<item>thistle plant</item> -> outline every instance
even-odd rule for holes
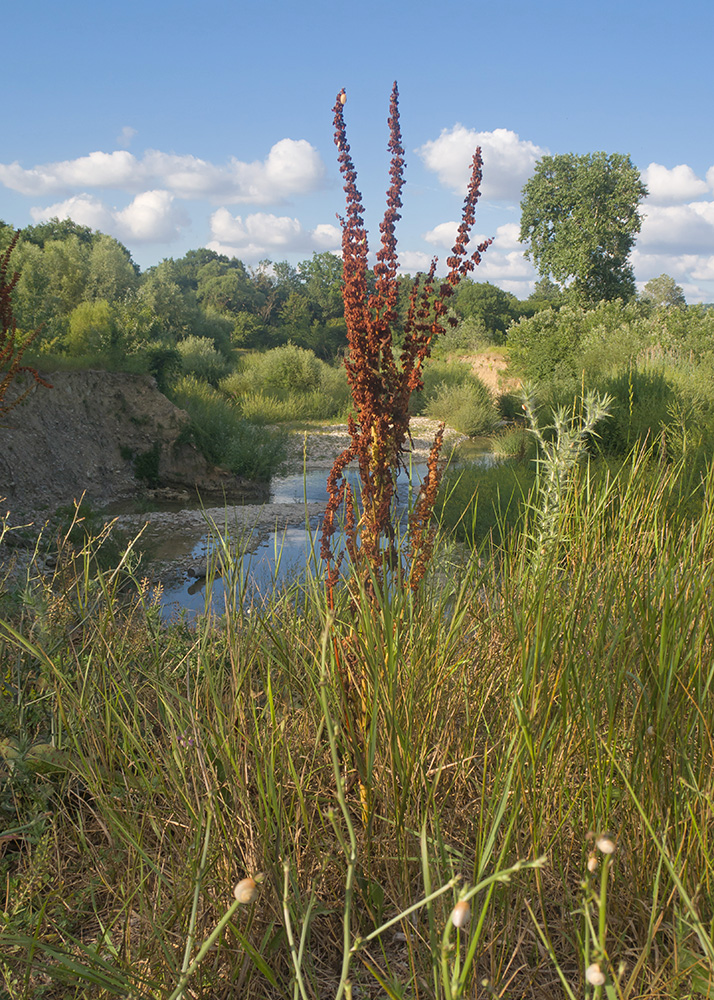
[[[588,392],[583,399],[583,409],[580,419],[570,418],[565,407],[560,407],[553,412],[553,424],[544,430],[553,432],[551,437],[543,433],[539,426],[533,388],[526,387],[523,406],[531,433],[535,437],[539,452],[536,460],[538,477],[538,495],[534,547],[536,557],[545,554],[547,547],[558,535],[560,517],[569,485],[575,468],[586,452],[588,437],[596,434],[595,429],[597,423],[609,415],[612,399],[609,395],[601,396],[596,392]]]

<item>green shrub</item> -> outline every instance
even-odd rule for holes
[[[288,393],[281,398],[258,391],[254,393],[246,393],[240,397],[238,404],[244,418],[254,424],[269,424],[294,421],[325,420],[341,415],[343,408],[338,402],[319,391],[304,393]]]
[[[533,435],[523,423],[519,426],[505,428],[491,439],[493,453],[500,458],[515,458],[521,461],[531,460],[536,457],[536,443]]]
[[[251,375],[259,381],[260,387],[266,390],[282,390],[292,392],[306,392],[318,389],[320,385],[321,364],[312,351],[289,344],[268,350],[265,354],[254,356],[251,366]]]
[[[146,349],[139,357],[143,358],[147,373],[152,375],[155,379],[160,392],[166,393],[170,385],[179,375],[182,369],[182,356],[175,347],[165,344],[157,344]]]
[[[422,376],[424,387],[419,393],[413,393],[410,402],[410,415],[420,415],[426,412],[430,403],[445,386],[454,388],[468,384],[473,377],[469,367],[463,363],[458,361],[447,362],[442,360],[432,360],[426,365]]]
[[[176,348],[181,357],[181,364],[184,375],[193,375],[208,382],[215,384],[227,374],[229,366],[224,356],[216,350],[213,340],[205,337],[190,336],[177,342]]]
[[[268,424],[288,421],[329,419],[346,415],[350,405],[350,395],[344,365],[332,366],[321,361],[308,351],[289,345],[261,354],[252,354],[243,359],[239,370],[230,374],[220,382],[220,389],[235,400],[245,418],[253,423]],[[294,376],[294,384],[291,384],[291,371]]]
[[[488,388],[475,376],[469,375],[467,381],[460,385],[450,385],[446,382],[441,384],[433,397],[427,404],[426,411],[427,415],[443,421],[456,430],[471,437],[488,433],[493,429],[499,419],[494,401]]]
[[[184,376],[172,389],[172,400],[189,413],[191,434],[196,445],[210,462],[225,466],[235,473],[246,478],[266,480],[277,471],[285,456],[285,440],[283,435],[263,430],[258,431],[242,417],[238,408],[233,402],[204,382],[200,382],[194,376]]]
[[[487,329],[482,317],[472,316],[461,320],[456,327],[448,326],[443,334],[436,342],[433,355],[443,359],[452,353],[474,353],[494,348],[494,339]]]
[[[133,458],[134,473],[137,479],[142,480],[150,487],[156,487],[159,483],[160,444],[155,442],[152,447],[143,452],[135,454]]]

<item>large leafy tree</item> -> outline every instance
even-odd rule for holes
[[[628,260],[642,221],[637,207],[647,194],[647,190],[629,156],[600,152],[580,156],[572,154],[544,157],[537,163],[535,174],[523,188],[520,241],[529,245],[526,253],[542,276],[551,276],[562,284],[571,282],[576,293],[587,302],[633,298],[635,291],[633,271]]]
[[[642,300],[657,308],[669,307],[680,308],[686,306],[686,300],[681,286],[677,285],[672,277],[664,273],[658,277],[652,279],[645,284],[641,296]]]

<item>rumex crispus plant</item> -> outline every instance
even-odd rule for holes
[[[21,364],[23,354],[40,333],[40,327],[19,342],[16,324],[12,306],[12,293],[20,277],[19,273],[15,272],[8,278],[10,257],[18,242],[21,233],[17,230],[0,261],[0,416],[3,416],[25,399],[33,387],[33,382],[10,402],[5,402],[5,397],[8,389],[19,373],[27,373],[33,377],[35,384],[40,384],[48,388],[52,387],[35,369]]]
[[[374,291],[368,290],[368,245],[362,200],[347,138],[344,116],[345,93],[342,89],[334,105],[335,142],[346,195],[346,215],[341,217],[345,315],[349,350],[345,363],[355,412],[348,421],[351,443],[337,458],[328,479],[329,500],[322,528],[321,555],[327,566],[328,594],[331,606],[341,564],[333,546],[338,514],[344,508],[345,543],[352,570],[369,595],[382,581],[385,566],[395,570],[414,590],[423,576],[434,538],[429,524],[440,476],[439,456],[444,429],[436,435],[425,478],[409,524],[408,567],[402,567],[393,520],[397,473],[403,463],[409,434],[409,397],[423,387],[422,374],[433,342],[445,329],[448,300],[461,280],[475,267],[491,240],[486,240],[470,253],[467,249],[482,177],[481,149],[476,149],[456,242],[447,261],[449,271],[444,281],[436,284],[436,258],[427,274],[416,279],[411,290],[401,351],[397,357],[393,336],[397,322],[398,262],[396,232],[404,180],[404,155],[399,120],[397,83],[392,88],[389,119],[390,184],[384,218],[380,226],[381,244],[376,256]],[[345,469],[355,461],[359,471],[360,495],[358,500],[345,478]]]
[[[343,511],[349,605],[346,620],[332,630],[332,671],[340,693],[344,726],[359,781],[362,821],[369,830],[374,813],[373,776],[377,767],[375,729],[381,686],[390,670],[384,650],[393,646],[404,616],[411,617],[405,602],[396,614],[388,596],[404,589],[417,592],[433,548],[434,530],[431,520],[441,475],[440,456],[444,427],[441,423],[429,456],[427,472],[409,516],[406,553],[401,551],[394,522],[397,475],[406,458],[411,394],[423,388],[423,371],[433,340],[445,331],[448,300],[461,280],[476,266],[491,239],[467,252],[482,175],[481,150],[476,149],[456,241],[449,259],[447,279],[437,284],[435,259],[427,275],[414,280],[404,323],[401,352],[397,356],[394,335],[398,320],[398,261],[395,228],[402,203],[404,156],[399,120],[397,83],[392,88],[389,119],[390,184],[375,265],[373,291],[368,286],[368,245],[362,200],[347,138],[344,117],[345,91],[339,92],[334,107],[335,142],[346,195],[346,215],[341,217],[344,311],[349,349],[345,363],[354,411],[347,421],[351,444],[337,457],[327,481],[329,498],[322,528],[321,555],[326,565],[326,595],[329,614],[337,618],[335,600],[343,556],[334,550],[339,514]],[[359,475],[359,498],[346,480],[346,468],[355,461]],[[409,638],[398,639],[401,657],[406,656]]]

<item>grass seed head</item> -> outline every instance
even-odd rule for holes
[[[247,877],[238,882],[234,888],[234,894],[235,898],[239,903],[246,904],[251,903],[257,898],[258,892],[257,884],[253,878]]]
[[[451,920],[453,925],[458,928],[465,927],[469,923],[471,915],[470,908],[470,904],[465,900],[460,900],[455,906],[451,914]]]
[[[593,963],[586,969],[585,974],[586,981],[593,986],[602,986],[605,982],[605,976],[598,963]]]
[[[596,841],[596,848],[602,853],[606,855],[610,855],[614,854],[616,847],[614,842],[608,834],[603,834],[598,837]]]

